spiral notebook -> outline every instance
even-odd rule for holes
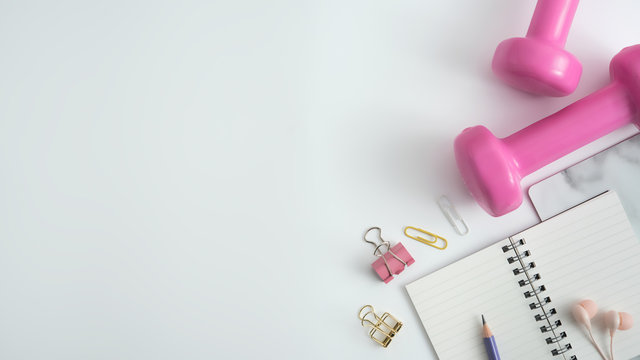
[[[590,298],[598,304],[602,311],[592,320],[596,341],[604,348],[609,349],[609,337],[602,323],[602,314],[608,310],[626,311],[640,319],[640,244],[636,238],[619,200],[615,192],[607,192],[524,231],[510,237],[407,285],[407,290],[432,344],[441,360],[486,358],[481,332],[480,314],[484,314],[491,326],[502,358],[523,360],[558,359],[601,359],[589,341],[584,330],[572,318],[571,307],[580,300]],[[640,354],[640,325],[629,330],[617,332],[614,341],[615,360],[629,359]]]

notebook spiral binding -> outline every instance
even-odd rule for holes
[[[525,298],[532,298],[533,302],[529,304],[531,310],[542,311],[534,316],[534,320],[546,322],[546,324],[540,327],[541,334],[550,335],[545,340],[547,344],[555,347],[550,351],[553,356],[561,355],[566,359],[565,354],[572,349],[571,343],[566,342],[567,335],[566,332],[559,330],[563,323],[559,320],[552,320],[557,313],[556,308],[550,308],[552,301],[550,297],[544,296],[546,288],[540,281],[542,278],[539,273],[531,274],[536,266],[535,262],[530,261],[531,253],[529,250],[520,248],[526,245],[526,241],[523,239],[514,240],[509,238],[510,244],[502,247],[503,254],[511,251],[515,254],[507,258],[507,263],[517,265],[513,272],[515,276],[525,276],[517,281],[520,287],[527,287],[529,290],[522,292]],[[570,360],[577,360],[577,356],[573,355],[568,358]]]

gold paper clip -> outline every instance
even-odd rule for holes
[[[361,308],[358,316],[361,321],[362,326],[367,326],[371,327],[369,334],[372,339],[383,347],[386,348],[393,339],[396,334],[401,328],[403,324],[390,314],[386,312],[380,317],[375,313],[373,306],[369,305],[366,305]],[[388,320],[390,320],[394,323],[389,323]]]
[[[444,250],[449,245],[446,239],[442,237],[422,229],[411,226],[407,226],[404,230],[404,234],[408,237],[435,248],[440,250]],[[413,230],[426,235],[432,239],[427,239],[420,236],[414,236],[409,234],[407,230]],[[440,239],[444,244],[444,246],[437,246],[436,244]]]

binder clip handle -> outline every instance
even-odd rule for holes
[[[377,227],[370,227],[365,233],[363,238],[365,242],[372,244],[375,248],[373,253],[374,255],[379,257],[383,255],[385,253],[380,250],[381,247],[386,246],[386,250],[385,252],[390,250],[390,242],[384,240],[381,235],[381,228]],[[378,232],[379,244],[374,242],[367,239],[367,235],[373,230],[377,230]]]

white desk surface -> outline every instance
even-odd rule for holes
[[[318,359],[339,358],[436,359],[435,355],[403,288],[407,283],[537,222],[530,203],[499,219],[488,216],[468,196],[454,166],[452,139],[465,127],[484,123],[499,136],[506,136],[608,83],[608,60],[623,47],[640,42],[637,19],[640,2],[632,0],[582,0],[566,45],[584,64],[583,78],[575,93],[565,98],[538,98],[515,91],[498,82],[489,70],[494,47],[505,38],[525,35],[536,1],[438,1],[337,0],[317,1],[87,1],[0,1],[0,216],[0,357],[4,359]],[[387,286],[378,280],[370,269],[372,249],[360,239],[364,230],[377,224],[390,242],[402,241],[417,262]],[[403,319],[405,326],[388,349],[377,348],[360,325],[356,313],[364,303]],[[634,133],[627,127],[527,177],[525,187]],[[471,228],[469,236],[457,237],[434,203],[439,195],[447,193]],[[443,253],[403,237],[405,225],[420,226],[449,238],[449,248]]]

